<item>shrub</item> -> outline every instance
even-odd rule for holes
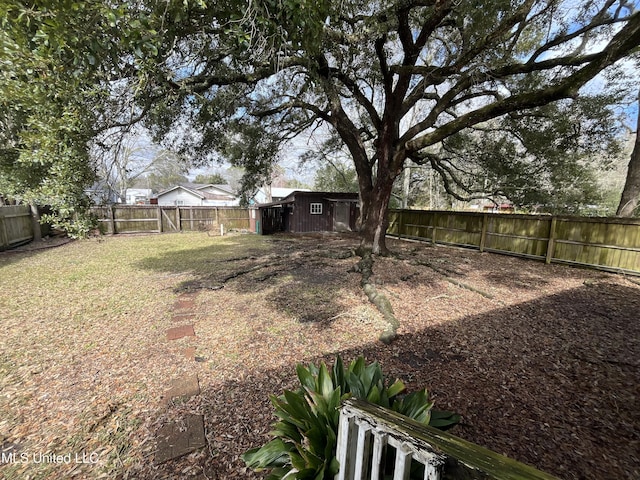
[[[272,469],[266,480],[289,479],[304,479],[325,480],[333,479],[339,468],[336,451],[340,404],[345,399],[356,397],[395,411],[423,423],[445,430],[459,422],[459,416],[450,412],[433,410],[426,389],[405,395],[405,385],[399,380],[388,386],[377,361],[367,365],[363,357],[356,358],[346,370],[339,355],[330,371],[323,362],[319,367],[311,364],[307,367],[301,364],[296,366],[297,375],[301,385],[297,392],[285,390],[282,396],[271,395],[270,399],[275,408],[275,413],[278,419],[271,434],[275,438],[261,447],[249,450],[242,457],[248,467],[258,470]]]

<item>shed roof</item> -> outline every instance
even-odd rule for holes
[[[331,202],[359,202],[359,194],[355,193],[341,192],[327,192],[305,191],[298,190],[293,192],[286,197],[276,202],[267,203],[258,205],[259,208],[264,208],[282,206],[282,205],[294,203],[296,196],[320,196],[324,199]]]

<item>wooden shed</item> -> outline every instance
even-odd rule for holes
[[[258,233],[267,234],[282,232],[298,233],[328,231],[353,231],[356,227],[356,223],[359,213],[359,198],[357,193],[318,192],[296,191],[279,201],[272,203],[258,205],[259,213],[259,223],[255,226]]]

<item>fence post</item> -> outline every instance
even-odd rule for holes
[[[552,216],[550,224],[550,229],[547,249],[545,263],[550,264],[552,260],[555,246],[556,226],[556,217]]]
[[[439,217],[439,213],[437,212],[433,212],[432,219],[433,226],[432,227],[432,238],[431,236],[432,245],[436,246],[437,240],[437,226]]]
[[[159,204],[157,207],[157,220],[159,234],[160,233],[164,232],[163,231],[162,210],[160,205]]]
[[[36,242],[40,241],[42,239],[42,235],[40,223],[40,217],[37,205],[31,204],[28,206],[30,207],[32,223],[33,235],[33,241]]]
[[[6,221],[4,213],[2,210],[2,207],[0,207],[0,237],[1,241],[0,245],[0,249],[3,249],[8,248],[9,244],[7,231],[6,226]]]
[[[488,214],[484,213],[483,215],[481,232],[481,236],[479,250],[481,252],[485,251],[484,250],[486,241],[487,225],[487,220]]]
[[[403,211],[399,211],[397,212],[398,218],[397,226],[398,230],[398,237],[399,239],[402,238],[403,220]]]
[[[117,234],[116,233],[116,232],[115,211],[113,205],[109,205],[108,210],[109,214],[110,228],[110,233],[113,235]]]
[[[176,206],[176,219],[177,225],[176,225],[179,232],[182,232],[181,212],[179,206]]]

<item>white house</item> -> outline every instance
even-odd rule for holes
[[[126,198],[125,202],[130,205],[137,204],[149,204],[150,199],[154,192],[150,189],[132,188],[128,188],[126,191]]]
[[[262,204],[267,203],[277,202],[287,197],[295,191],[310,191],[309,189],[299,188],[289,188],[265,186],[259,189],[253,197],[250,203]]]
[[[171,188],[157,194],[157,204],[161,206],[239,206],[239,199],[228,185],[198,184],[183,184]]]

